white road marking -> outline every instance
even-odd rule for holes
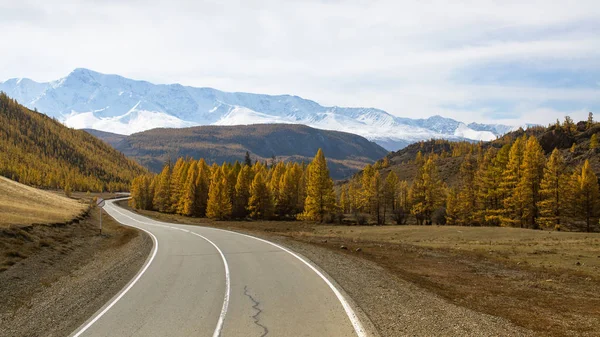
[[[79,337],[83,333],[99,319],[119,301],[137,282],[146,271],[153,261],[157,253],[158,249],[158,241],[156,237],[150,232],[140,227],[129,225],[124,224],[124,225],[137,228],[145,232],[150,235],[154,243],[153,252],[149,260],[148,260],[143,268],[129,284],[125,289],[123,289],[117,297],[97,315],[89,322],[76,333],[72,337]],[[115,211],[120,212],[115,209]]]
[[[340,292],[324,274],[303,258],[294,252],[282,246],[260,238],[249,235],[231,231],[216,228],[204,227],[204,228],[236,234],[251,238],[274,246],[290,254],[302,262],[317,274],[330,288],[334,293],[342,305],[348,317],[351,322],[358,337],[367,337],[367,334],[358,317],[349,303]]]
[[[151,223],[138,220],[118,210],[111,201],[110,204],[113,210],[119,214],[141,224],[165,228],[182,231],[199,237],[203,239],[209,243],[217,250],[221,257],[225,268],[226,290],[223,304],[217,324],[212,337],[219,337],[222,331],[226,314],[228,310],[231,288],[230,273],[228,263],[221,249],[213,242],[207,238],[197,233],[184,229],[172,226]],[[154,258],[158,247],[158,241],[154,235],[148,231],[140,227],[130,225],[126,225],[140,229],[151,235],[155,244],[156,248],[151,259],[147,264],[142,271],[128,287],[108,306],[73,337],[78,337],[84,332],[110,309],[125,293],[129,291],[146,270]]]
[[[225,267],[226,281],[226,291],[222,308],[218,323],[216,328],[213,334],[213,337],[219,337],[221,333],[223,326],[225,317],[228,309],[230,294],[231,287],[229,267],[226,259],[223,253],[219,247],[214,243],[210,240],[203,236],[197,233],[190,231],[186,231],[192,234],[200,237],[208,242],[213,245],[220,255],[223,261]]]

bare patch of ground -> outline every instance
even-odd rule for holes
[[[600,234],[549,232],[504,228],[412,226],[359,227],[355,226],[327,226],[303,222],[220,222],[145,211],[138,212],[165,221],[216,227],[240,231],[281,242],[310,258],[336,280],[366,313],[383,336],[424,335],[466,336],[499,335],[526,335],[555,336],[572,335],[595,336],[600,329],[600,275],[598,271],[600,256]]]

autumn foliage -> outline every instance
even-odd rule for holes
[[[63,189],[67,194],[73,191],[127,191],[133,178],[145,172],[145,169],[110,146],[84,131],[67,128],[59,122],[40,113],[27,109],[3,93],[0,93],[0,175],[24,184],[42,188]]]
[[[204,159],[199,160],[179,158],[174,164],[167,163],[159,175],[140,175],[132,181],[130,205],[136,208],[199,217],[207,217],[215,219],[269,219],[273,218],[286,219],[300,218],[308,220],[324,221],[326,217],[337,211],[335,194],[324,154],[320,149],[310,165],[289,162],[253,163],[247,157],[243,166],[240,162],[208,165]]]

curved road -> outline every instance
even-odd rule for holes
[[[120,223],[147,231],[155,242],[150,256],[138,274],[126,287],[72,334],[72,336],[242,336],[366,336],[364,329],[350,306],[336,288],[313,266],[289,250],[264,240],[233,232],[203,227],[164,223],[147,218],[114,205],[113,201],[107,201],[104,210]]]

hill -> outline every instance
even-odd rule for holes
[[[255,125],[225,126],[205,126],[177,129],[155,129],[131,135],[114,145],[116,149],[155,172],[159,172],[166,161],[180,157],[204,158],[208,161],[217,163],[239,161],[243,161],[247,150],[251,155],[252,160],[271,161],[273,156],[278,160],[302,162],[310,162],[319,148],[322,148],[327,157],[332,177],[338,179],[349,176],[368,164],[386,155],[387,151],[380,146],[360,136],[348,133],[315,129],[307,126],[294,124],[259,124]],[[116,139],[115,135],[95,132],[102,139]]]
[[[490,140],[511,130],[512,126],[465,123],[436,115],[425,119],[415,119],[398,117],[376,108],[323,106],[314,101],[291,95],[269,95],[238,92],[226,92],[211,88],[197,88],[177,84],[163,85],[129,79],[121,76],[105,74],[82,68],[73,71],[65,77],[51,82],[39,83],[26,78],[12,79],[0,83],[0,89],[22,102],[29,108],[36,108],[70,126],[77,128],[89,128],[123,134],[130,134],[156,128],[172,127],[177,128],[202,125],[237,125],[283,123],[302,124],[321,129],[342,131],[357,134],[375,142],[389,150],[396,150],[416,141],[432,138],[482,140]]]
[[[390,162],[390,166],[383,171],[393,171],[399,176],[400,180],[411,182],[420,166],[415,160],[419,152],[423,155],[434,153],[438,155],[438,167],[441,179],[451,187],[457,184],[459,176],[460,166],[464,159],[467,152],[472,148],[481,147],[482,152],[491,147],[499,149],[507,144],[511,144],[518,138],[524,136],[535,136],[547,157],[556,147],[564,157],[567,167],[573,168],[581,166],[587,159],[596,174],[600,176],[600,148],[590,149],[591,138],[595,134],[600,134],[600,124],[595,123],[587,129],[586,122],[578,122],[574,127],[573,131],[569,132],[561,126],[551,125],[547,127],[535,126],[525,130],[521,129],[508,133],[496,140],[489,142],[482,142],[478,144],[463,142],[455,142],[444,140],[431,140],[414,143],[401,150],[390,153],[386,156]]]
[[[79,216],[89,207],[86,204],[49,192],[37,189],[15,182],[4,177],[0,177],[0,213],[2,216],[0,219],[0,227],[11,225],[21,225],[42,224],[63,223]]]
[[[0,93],[0,162],[0,175],[25,184],[45,188],[58,188],[68,190],[91,191],[114,190],[128,190],[131,180],[136,176],[145,172],[145,169],[97,138],[83,131],[71,129],[52,118],[24,107],[4,93]]]

